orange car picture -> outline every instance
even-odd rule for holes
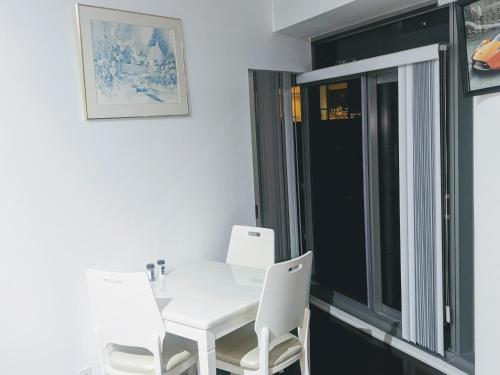
[[[479,45],[472,56],[472,65],[474,69],[482,71],[495,70],[500,70],[500,33],[493,39],[484,39]]]

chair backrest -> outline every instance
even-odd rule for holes
[[[308,252],[302,256],[292,260],[272,265],[267,270],[263,290],[255,324],[255,331],[259,337],[262,328],[267,327],[269,331],[269,340],[279,337],[289,332],[298,327],[302,327],[305,309],[309,304],[309,297],[312,262],[312,252]]]
[[[264,269],[275,262],[275,243],[274,230],[266,228],[262,228],[234,225],[232,231],[226,263]]]
[[[148,279],[145,272],[131,272],[125,273],[88,270],[87,277],[91,306],[94,317],[96,331],[102,351],[109,344],[146,348],[153,353],[157,351],[165,335],[165,326]]]

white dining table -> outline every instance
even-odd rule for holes
[[[265,270],[208,261],[198,261],[186,264],[167,271],[166,279],[153,282],[153,288],[164,319],[167,332],[195,341],[198,345],[200,375],[216,375],[216,363],[215,340],[255,320],[265,276]]]

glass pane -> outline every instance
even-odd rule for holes
[[[391,82],[377,85],[378,141],[379,200],[380,222],[380,240],[382,283],[382,300],[383,304],[399,311],[401,310],[400,237],[399,188],[398,120],[398,82]]]
[[[365,237],[362,119],[361,114],[362,103],[361,90],[361,79],[353,79],[338,83],[313,86],[308,91],[310,150],[310,168],[315,260],[315,279],[320,285],[345,295],[362,303],[367,304],[367,285]]]

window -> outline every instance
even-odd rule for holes
[[[383,329],[394,331],[394,327],[400,323],[402,306],[400,210],[398,74],[397,69],[392,69],[302,85],[303,102],[301,129],[297,132],[299,192],[301,197],[301,242],[303,249],[315,249],[314,283],[315,294],[361,317],[369,320]],[[432,44],[449,41],[449,8],[428,8],[360,29],[312,41],[313,67],[317,69]]]
[[[310,194],[305,196],[311,207],[311,215],[306,217],[313,232],[312,241],[307,248],[316,253],[315,280],[319,287],[333,292],[328,302],[367,320],[357,310],[389,326],[390,332],[435,353],[444,355],[443,233],[442,136],[440,83],[441,79],[442,47],[435,45],[425,49],[427,60],[408,64],[404,57],[409,53],[386,56],[387,65],[403,63],[389,69],[363,73],[364,64],[353,63],[348,66],[300,76],[307,98],[307,115],[303,126],[308,136],[308,157],[303,165],[308,166]],[[341,76],[349,69],[353,73],[349,78]]]
[[[309,132],[311,203],[313,236],[315,255],[315,278],[319,283],[336,292],[364,304],[368,303],[367,284],[364,190],[363,147],[362,96],[361,77],[347,81],[316,85],[308,88],[308,106],[310,110],[308,126]]]
[[[472,255],[473,243],[470,233],[472,228],[470,175],[471,133],[471,100],[463,97],[461,77],[455,78],[458,68],[456,14],[454,7],[426,8],[333,36],[323,37],[312,42],[313,70],[436,43],[449,43],[448,55],[440,52],[440,87],[447,92],[441,96],[440,110],[441,142],[432,156],[441,155],[441,170],[433,175],[443,178],[441,197],[443,201],[442,229],[434,232],[443,234],[444,242],[436,238],[435,270],[443,269],[442,280],[426,278],[431,272],[424,262],[432,258],[409,259],[408,238],[411,218],[408,209],[423,205],[408,194],[408,185],[420,190],[406,172],[412,167],[412,174],[424,173],[422,154],[432,152],[425,147],[413,149],[405,127],[397,128],[398,116],[414,116],[416,122],[429,111],[420,109],[408,112],[407,101],[397,102],[404,88],[413,105],[423,99],[417,107],[425,104],[427,96],[413,96],[413,88],[408,89],[409,76],[406,68],[399,76],[396,71],[385,71],[346,77],[303,84],[301,88],[302,102],[300,126],[296,126],[297,169],[301,242],[302,250],[316,250],[312,290],[313,295],[371,324],[408,340],[408,323],[412,328],[417,319],[421,324],[419,336],[430,338],[433,330],[437,333],[433,344],[416,343],[437,353],[449,355],[456,364],[470,371],[474,356],[473,333]],[[361,181],[363,191],[351,189],[350,194],[363,202],[364,211],[347,200],[336,202],[334,195],[342,193],[341,187]],[[333,126],[348,122],[352,124],[352,135],[342,140],[327,133]],[[355,95],[356,87],[361,87],[357,101],[361,103],[358,127],[350,101]],[[422,310],[422,303],[436,312],[435,329],[427,331],[434,315]],[[330,216],[339,214],[345,222],[330,225],[333,221],[325,210],[328,205],[332,208]],[[411,306],[420,308],[408,319],[409,294],[416,302]],[[425,233],[429,222],[420,218],[418,233]],[[365,227],[344,224],[354,218],[362,219]],[[428,69],[417,65],[411,68],[414,74],[422,75]],[[350,284],[348,288],[335,278],[343,273]],[[423,139],[422,127],[418,125],[410,132]],[[444,310],[447,320],[443,323],[437,315]],[[443,256],[442,268],[437,260],[439,253]],[[423,217],[429,212],[424,208],[418,213]],[[435,213],[434,223],[440,222],[439,213]],[[335,161],[320,157],[336,155]],[[349,251],[343,246],[351,237]],[[422,237],[415,244],[421,251]],[[411,284],[412,280],[423,282],[419,286]],[[353,163],[353,155],[358,155],[358,163]],[[363,241],[365,253],[359,250]],[[321,152],[314,148],[322,144]],[[417,262],[420,275],[415,272]],[[444,298],[439,295],[442,286]],[[429,297],[428,289],[435,293]],[[322,190],[323,195],[313,196]],[[424,320],[419,314],[428,315]],[[397,229],[400,221],[401,233]]]
[[[399,217],[398,94],[397,71],[387,71],[347,79],[312,84],[304,87],[307,107],[307,123],[301,126],[298,143],[308,156],[304,159],[304,152],[298,158],[304,171],[298,174],[302,181],[300,185],[308,185],[301,195],[308,202],[300,206],[310,206],[309,215],[302,214],[303,228],[309,228],[311,232],[310,238],[302,241],[302,245],[315,250],[315,260],[313,280],[318,289],[331,291],[330,297],[335,305],[340,301],[347,309],[351,307],[381,317],[390,327],[401,320],[401,289]],[[302,237],[308,237],[305,229]]]

